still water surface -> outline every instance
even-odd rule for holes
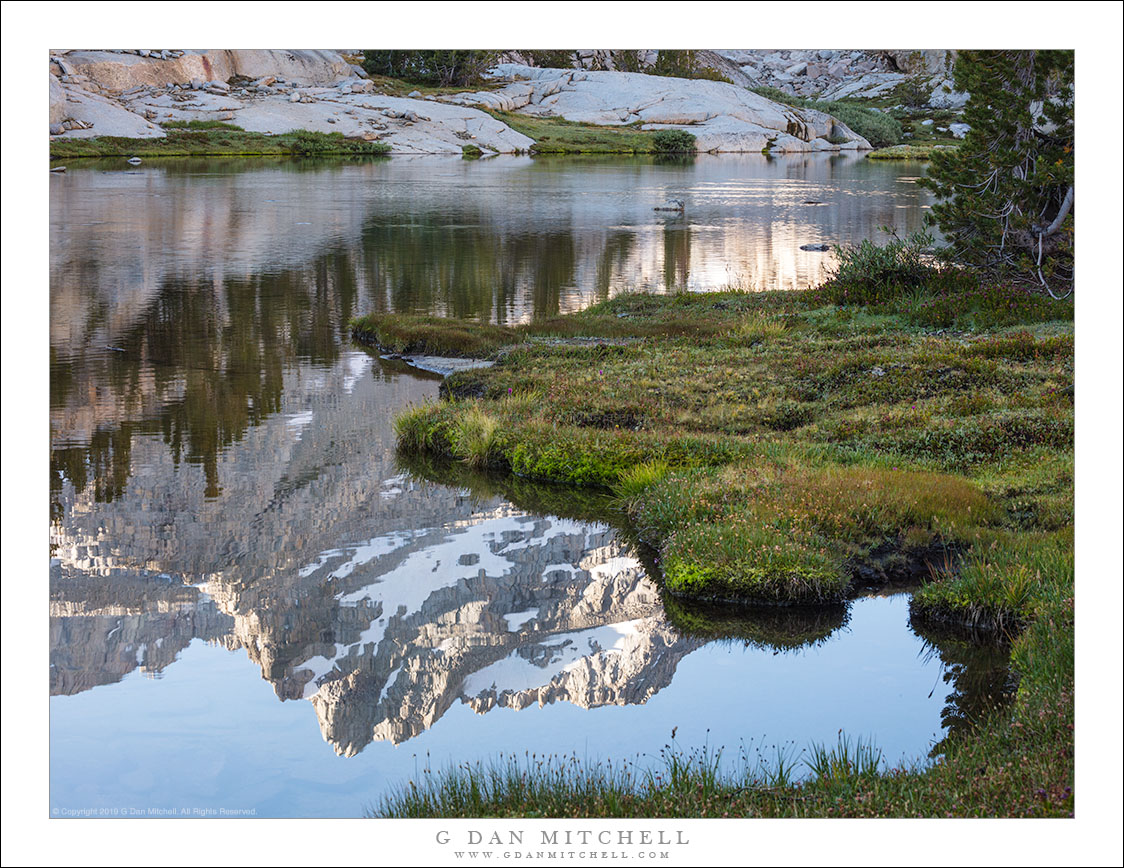
[[[360,163],[201,160],[95,163],[51,179],[51,549],[50,648],[52,809],[253,810],[257,816],[355,816],[425,766],[530,752],[651,761],[676,727],[679,747],[725,746],[728,753],[835,740],[837,730],[875,739],[889,762],[923,758],[1003,673],[1002,661],[910,628],[906,595],[860,599],[835,611],[722,616],[665,606],[641,556],[589,499],[467,476],[430,483],[396,463],[390,420],[403,406],[437,397],[438,380],[349,344],[347,318],[373,310],[427,311],[509,322],[571,310],[629,289],[799,288],[822,279],[827,257],[797,249],[806,242],[850,242],[919,227],[928,200],[917,187],[918,165],[818,155],[701,157],[690,165],[658,165],[645,160],[407,159]],[[682,217],[651,210],[671,195],[687,201]]]

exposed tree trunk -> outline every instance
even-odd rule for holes
[[[1060,228],[1066,217],[1069,213],[1074,203],[1074,187],[1070,186],[1068,189],[1058,214],[1050,224],[1039,232],[1039,236],[1048,237],[1056,233]]]

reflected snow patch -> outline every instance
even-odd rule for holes
[[[583,659],[601,654],[618,654],[622,652],[628,637],[637,634],[640,619],[570,633],[555,635],[535,646],[546,651],[546,655],[535,661],[529,660],[517,650],[502,659],[468,676],[464,681],[461,692],[466,697],[473,697],[494,689],[497,693],[516,692],[548,685],[558,676],[580,664]]]

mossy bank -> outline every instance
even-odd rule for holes
[[[787,605],[838,602],[859,584],[916,576],[954,565],[963,553],[1000,545],[1009,533],[1055,533],[1069,526],[1072,512],[1073,344],[1069,307],[1012,292],[1002,301],[960,285],[865,307],[828,305],[822,294],[623,296],[579,314],[509,328],[430,318],[387,315],[355,321],[354,335],[394,351],[493,357],[493,368],[453,374],[443,385],[448,400],[411,409],[396,420],[400,449],[427,452],[534,479],[614,490],[642,537],[659,551],[662,579],[671,592],[701,598]]]
[[[1004,287],[980,286],[964,273],[922,271],[915,281],[857,292],[839,281],[805,293],[624,295],[577,314],[507,327],[425,317],[380,315],[353,322],[355,337],[396,351],[489,357],[493,367],[454,374],[443,383],[443,400],[407,410],[395,422],[402,454],[444,456],[477,468],[609,491],[637,534],[657,551],[658,577],[671,594],[693,599],[776,605],[836,603],[865,586],[900,580],[922,583],[911,603],[916,623],[971,625],[1013,643],[1011,661],[1019,686],[1012,710],[987,721],[934,768],[881,774],[819,774],[808,783],[776,787],[712,777],[704,797],[670,789],[597,782],[598,797],[565,799],[555,786],[548,810],[557,815],[703,815],[1053,815],[1072,810],[1073,521],[1073,307]],[[507,784],[475,806],[460,802],[444,780],[386,807],[387,814],[524,813]],[[696,756],[689,774],[706,775]]]

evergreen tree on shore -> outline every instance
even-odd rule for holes
[[[1074,231],[1074,60],[1073,51],[960,51],[955,68],[956,87],[971,94],[963,119],[971,127],[960,148],[936,153],[924,184],[935,191],[940,200],[933,208],[933,217],[950,245],[948,252],[955,260],[984,270],[991,277],[1016,281],[1062,297],[1073,291]]]

